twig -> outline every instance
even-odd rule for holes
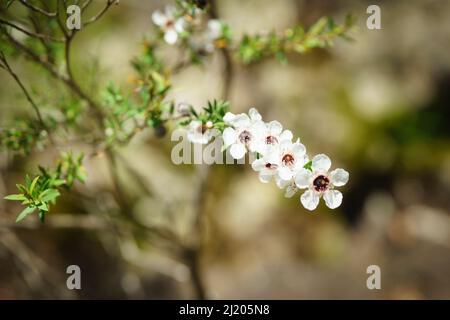
[[[0,60],[2,63],[4,67],[8,72],[15,80],[22,90],[28,101],[31,105],[34,110],[39,121],[42,127],[48,134],[50,142],[54,145],[56,144],[53,140],[52,135],[50,131],[46,125],[44,121],[40,111],[38,107],[34,101],[31,97],[24,85],[17,75],[12,69],[8,63],[6,58],[3,52],[1,50],[0,53]]]
[[[193,225],[193,234],[197,237],[191,247],[186,249],[185,253],[185,257],[190,268],[192,282],[198,299],[207,299],[206,289],[203,280],[201,265],[201,257],[202,245],[204,234],[205,197],[207,188],[207,185],[211,171],[210,165],[203,165],[198,168],[198,183],[195,189],[194,205],[194,213],[196,214]],[[221,51],[224,63],[224,78],[222,92],[222,98],[226,101],[229,97],[233,76],[233,67],[230,55],[227,49],[223,48]],[[210,16],[217,19],[217,15],[214,1],[210,1]]]
[[[87,0],[82,4],[81,8],[81,12],[84,12],[90,4],[91,4],[92,0]]]
[[[84,23],[83,25],[86,26],[90,25],[90,24],[95,22],[103,16],[109,8],[109,7],[115,3],[117,4],[119,2],[116,0],[107,0],[107,2],[104,8],[98,13],[93,17]]]
[[[54,63],[54,58],[51,49],[49,45],[49,40],[47,39],[40,38],[40,41],[41,43],[44,47],[46,51],[47,55],[47,59],[48,59],[50,63]],[[30,14],[29,19],[33,25],[34,28],[37,33],[41,33],[41,29],[39,23],[35,17],[31,15]]]
[[[38,12],[50,18],[56,17],[57,13],[58,12],[49,12],[30,3],[26,0],[20,0],[20,1],[23,5],[36,12]]]
[[[103,118],[100,107],[86,94],[82,90],[74,80],[74,79],[64,75],[59,72],[54,65],[43,59],[36,54],[27,47],[12,37],[7,33],[5,33],[7,37],[10,42],[14,46],[20,51],[24,53],[27,58],[37,63],[46,69],[55,78],[60,80],[72,91],[82,99],[86,101],[90,107],[94,112],[95,116],[100,119]]]
[[[8,25],[9,26],[29,36],[37,38],[42,39],[50,40],[56,42],[63,42],[66,40],[59,38],[57,38],[47,35],[33,32],[23,28],[9,21],[0,18],[0,24]]]

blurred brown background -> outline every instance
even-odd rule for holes
[[[202,196],[204,231],[200,262],[201,275],[208,297],[228,299],[341,299],[354,298],[385,299],[450,299],[450,55],[450,2],[437,0],[407,1],[309,1],[229,0],[218,2],[218,13],[231,27],[237,39],[241,34],[283,29],[296,24],[310,25],[321,16],[328,15],[340,23],[346,13],[353,13],[358,20],[353,42],[338,41],[333,49],[316,51],[304,56],[289,56],[289,64],[284,66],[273,60],[248,67],[235,65],[230,99],[233,112],[243,112],[254,105],[266,120],[278,120],[307,146],[309,154],[326,153],[333,160],[333,167],[342,167],[350,172],[350,183],[342,189],[344,196],[343,206],[333,211],[321,204],[313,214],[301,207],[299,195],[287,200],[274,184],[262,184],[249,166],[212,166]],[[25,298],[193,298],[191,269],[173,253],[170,244],[124,229],[112,231],[107,222],[114,217],[114,202],[108,192],[111,183],[102,157],[87,160],[88,181],[73,194],[64,194],[47,218],[48,224],[42,227],[32,221],[16,227],[13,222],[20,207],[0,200],[0,299]],[[141,195],[133,177],[117,167],[125,189],[133,200],[132,215],[149,228],[169,228],[187,242],[196,205],[197,168],[172,165],[170,135],[158,140],[150,129],[141,134],[120,151],[127,163],[143,176],[146,187],[152,190],[152,196]],[[93,28],[81,33],[75,45],[75,71],[79,80],[92,81],[87,68],[97,59],[101,66],[100,80],[91,89],[102,88],[110,79],[125,85],[132,72],[128,60],[138,51],[143,35],[152,31],[151,12],[166,5],[164,1],[123,0]],[[171,98],[201,106],[220,94],[221,56],[216,54],[202,67],[191,67],[174,77]],[[52,163],[52,152],[35,152],[31,158],[17,158],[3,152],[0,157],[0,196],[15,192],[14,184],[23,180],[23,172],[32,172],[38,163]],[[6,73],[0,72],[0,123],[3,127],[21,110],[30,110],[19,89]],[[48,90],[35,68],[19,60],[13,63],[28,85],[36,90]],[[78,264],[82,271],[82,291],[66,290],[66,266]],[[366,9],[369,4],[379,4],[382,11],[382,30],[367,30]],[[381,267],[382,290],[368,290],[366,268],[373,264]]]

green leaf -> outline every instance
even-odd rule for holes
[[[27,207],[20,213],[16,220],[16,224],[17,223],[21,221],[27,217],[30,214],[34,212],[36,208],[32,207]]]
[[[28,174],[25,176],[25,184],[27,188],[29,188],[31,184],[32,181],[31,180]]]
[[[57,187],[62,185],[66,183],[66,181],[62,179],[57,179],[53,180],[51,184],[53,185],[51,186]]]
[[[41,193],[39,197],[42,202],[48,202],[52,201],[61,195],[60,194],[56,189],[48,189]]]
[[[312,161],[307,162],[304,166],[304,168],[311,171],[312,173]]]
[[[40,177],[38,175],[32,182],[29,188],[29,193],[32,194],[36,185],[36,184],[38,181]]]
[[[6,200],[17,201],[23,201],[28,199],[22,194],[11,194],[13,195],[9,195],[3,198]]]
[[[324,17],[320,19],[309,29],[308,34],[312,36],[314,36],[320,34],[328,24],[328,19]]]
[[[27,192],[25,191],[27,191],[25,186],[20,184],[16,184],[16,186],[20,192],[25,193]]]
[[[39,210],[41,211],[45,211],[45,212],[49,211],[49,208],[47,204],[45,203],[41,203],[38,207]]]
[[[9,6],[16,0],[6,0],[6,4],[5,5],[8,10]]]

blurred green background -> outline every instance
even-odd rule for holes
[[[450,2],[434,0],[408,1],[308,1],[230,0],[217,2],[219,17],[229,24],[237,39],[241,34],[283,29],[298,24],[308,26],[325,14],[340,22],[348,12],[358,19],[352,42],[338,41],[333,49],[317,50],[305,56],[291,55],[286,66],[271,59],[248,67],[235,64],[230,98],[232,112],[244,112],[255,106],[267,121],[278,120],[307,146],[309,154],[324,153],[330,156],[334,167],[341,167],[350,172],[350,183],[342,189],[344,200],[339,210],[330,210],[322,203],[313,214],[302,207],[297,196],[287,200],[274,184],[261,184],[250,166],[212,166],[200,195],[203,229],[200,262],[200,274],[208,297],[227,299],[345,299],[349,298],[390,299],[450,299],[450,29]],[[45,226],[32,222],[14,225],[15,216],[20,209],[17,205],[0,200],[0,299],[29,298],[193,298],[192,271],[171,244],[130,230],[128,225],[109,228],[108,222],[115,219],[114,202],[110,193],[112,182],[102,156],[85,161],[89,181],[70,194],[64,194],[52,211]],[[141,194],[134,178],[120,165],[116,169],[125,190],[132,200],[132,213],[145,227],[171,229],[188,244],[199,195],[194,192],[199,180],[197,167],[172,164],[170,135],[158,139],[150,128],[140,134],[120,152],[126,164],[141,175],[152,196]],[[81,33],[74,44],[74,69],[76,78],[93,93],[111,80],[129,87],[132,72],[129,61],[141,48],[141,39],[152,32],[151,12],[166,5],[164,1],[121,0],[96,25]],[[222,61],[218,52],[202,66],[192,66],[174,77],[170,98],[202,106],[220,95]],[[0,197],[14,192],[14,184],[21,181],[25,172],[33,171],[38,163],[51,164],[57,152],[46,150],[25,158],[2,152],[0,156]],[[32,113],[20,90],[7,73],[0,72],[0,126],[8,126],[18,114]],[[34,93],[55,90],[33,65],[19,59],[11,63]],[[66,266],[78,264],[82,271],[82,291],[66,290]],[[377,3],[382,9],[382,30],[367,30],[366,7]],[[380,265],[382,290],[367,290],[368,265]],[[83,145],[73,143],[70,149],[83,150]],[[102,1],[95,1],[92,11],[101,7]],[[162,54],[173,59],[168,49]]]

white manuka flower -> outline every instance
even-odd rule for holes
[[[256,149],[257,141],[265,129],[265,125],[260,114],[254,107],[249,110],[249,115],[245,114],[241,114],[235,115],[229,112],[223,117],[224,122],[232,126],[225,129],[223,135],[224,147],[226,148],[230,147],[230,154],[235,159],[240,159],[244,157],[247,151],[254,152]]]
[[[295,176],[303,167],[308,161],[308,158],[306,154],[306,149],[299,139],[294,143],[288,140],[281,141],[278,147],[272,152],[277,152],[278,157],[279,161],[279,166],[277,174],[277,179],[290,182]]]
[[[256,147],[257,152],[263,155],[270,153],[273,148],[279,145],[282,141],[287,141],[291,142],[293,137],[292,131],[288,130],[283,130],[282,124],[277,121],[270,121],[272,122],[266,123],[266,127],[259,140]]]
[[[198,120],[195,120],[191,121],[187,129],[187,137],[189,141],[193,143],[206,144],[211,140],[214,135],[214,131],[210,129],[213,127],[213,122],[209,121],[205,124]]]
[[[169,44],[176,44],[179,34],[184,31],[186,22],[183,17],[177,18],[176,15],[176,9],[171,6],[167,6],[164,13],[158,10],[152,14],[152,19],[155,24],[164,32],[164,40]]]
[[[310,210],[314,210],[318,205],[320,197],[323,196],[326,204],[329,208],[334,209],[341,205],[343,197],[342,193],[334,188],[345,185],[349,179],[349,173],[343,169],[339,168],[327,173],[331,166],[331,161],[329,157],[323,154],[318,154],[312,160],[312,172],[304,168],[297,173],[295,180],[297,187],[301,189],[307,189],[300,198],[301,202],[306,209]]]
[[[252,166],[253,170],[259,172],[259,177],[260,181],[264,183],[268,183],[272,177],[277,174],[279,165],[279,161],[277,153],[273,152],[265,155],[261,158],[257,159],[252,162]]]
[[[207,27],[205,31],[205,40],[204,49],[208,52],[210,53],[214,51],[215,47],[215,41],[221,38],[222,36],[222,24],[219,20],[215,19],[212,19],[208,21]]]

